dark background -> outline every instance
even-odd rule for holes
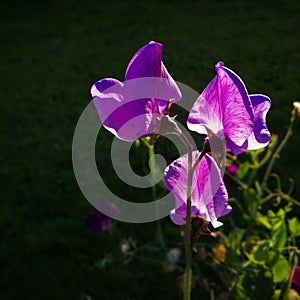
[[[125,238],[132,237],[142,244],[153,239],[154,224],[116,224],[119,236],[106,232],[96,235],[91,233],[85,223],[85,219],[92,209],[79,190],[73,172],[71,158],[72,137],[79,116],[91,99],[89,89],[96,80],[106,77],[113,77],[122,80],[129,60],[140,47],[152,40],[164,44],[163,60],[173,78],[201,92],[214,75],[214,64],[220,60],[242,77],[250,93],[263,93],[271,98],[273,104],[268,116],[269,130],[282,138],[288,125],[292,102],[300,99],[300,35],[300,1],[149,1],[145,3],[134,1],[66,1],[11,1],[1,4],[0,19],[0,64],[1,136],[0,159],[1,190],[0,229],[0,299],[88,299],[88,295],[93,299],[152,299],[158,295],[163,299],[174,299],[178,294],[174,275],[165,274],[157,264],[147,264],[145,259],[128,265],[121,260],[110,267],[98,268],[94,263],[119,247],[120,235]],[[296,181],[295,186],[299,185],[299,161],[300,123],[297,122],[295,133],[276,167],[281,174],[283,183],[293,176]],[[106,160],[111,136],[103,130],[101,141],[97,147],[100,160]],[[167,231],[173,232],[175,226],[166,218],[163,222]],[[114,183],[112,168],[108,163],[106,177]],[[131,197],[134,193],[124,191],[124,195]],[[300,197],[297,188],[293,196]],[[141,192],[135,197],[144,197]]]

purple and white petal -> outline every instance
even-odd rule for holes
[[[175,103],[181,99],[181,93],[177,85],[167,70],[162,61],[162,51],[163,47],[162,44],[151,41],[139,50],[136,53],[131,60],[127,68],[125,76],[126,94],[125,98],[135,99],[150,98],[155,100],[158,111],[162,114],[170,99]]]
[[[270,98],[264,95],[258,94],[250,95],[250,99],[252,103],[254,111],[254,129],[251,135],[249,136],[247,150],[253,150],[262,148],[268,145],[271,139],[271,135],[267,127],[266,122],[266,116],[270,108],[271,104]]]
[[[240,77],[231,70],[225,67],[222,62],[216,63],[216,69],[218,81],[218,91],[220,106],[222,113],[222,122],[225,135],[238,146],[242,146],[243,144],[253,131],[254,121],[254,117],[252,105],[245,86]]]
[[[194,174],[193,181],[192,198],[200,200],[194,202],[193,204],[196,205],[199,210],[200,216],[211,222],[215,229],[223,224],[216,219],[230,212],[231,208],[228,204],[228,196],[227,191],[224,184],[220,170],[215,161],[211,156],[205,155],[196,168]]]
[[[148,100],[137,100],[129,102],[125,102],[123,94],[124,84],[115,79],[108,78],[99,81],[94,84],[91,89],[91,93],[93,97],[93,101],[102,123],[104,127],[120,139],[127,141],[134,141],[143,135],[148,132],[151,121],[147,120],[149,116],[145,108],[148,104]]]
[[[213,227],[218,227],[223,224],[216,219],[230,212],[231,208],[228,204],[228,195],[219,169],[216,163],[209,155],[205,155],[195,169],[192,182],[192,192],[191,196],[192,206],[192,216],[199,216],[212,223]],[[188,161],[187,153],[176,160],[165,169],[165,182],[167,189],[173,193],[175,197],[175,209],[171,213],[171,218],[175,224],[184,224],[186,215],[187,189],[187,179],[188,171],[187,167]],[[200,151],[193,151],[193,163],[195,163],[200,154]]]
[[[91,92],[96,109],[103,124],[109,131],[119,138],[126,141],[133,141],[137,139],[151,134],[157,130],[158,126],[156,118],[162,114],[170,99],[175,102],[181,100],[181,94],[175,82],[169,74],[162,62],[162,45],[152,41],[143,47],[134,55],[129,64],[126,71],[124,84],[115,79],[109,78],[98,81],[91,87]]]
[[[195,102],[188,116],[187,125],[189,129],[196,132],[200,134],[209,134],[210,132],[217,135],[219,131],[223,129],[222,120],[222,114],[218,94],[218,81],[216,76],[208,85],[201,94]]]

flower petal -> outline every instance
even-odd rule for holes
[[[151,105],[154,105],[147,99],[142,99],[131,101],[126,103],[123,96],[123,83],[122,83],[115,79],[107,78],[109,79],[104,79],[97,82],[92,86],[91,91],[93,98],[94,104],[104,127],[120,139],[127,141],[133,141],[149,132],[152,119],[151,120],[152,115],[149,115],[149,111],[153,110]]]
[[[125,81],[137,78],[152,77],[162,77],[162,64],[161,66],[162,58],[162,44],[152,41],[137,51],[129,63],[125,75]]]
[[[254,117],[252,105],[245,86],[240,77],[231,70],[225,67],[222,62],[216,63],[216,70],[218,78],[218,93],[221,106],[222,116],[222,121],[225,135],[238,146],[242,146],[246,139],[249,137],[253,130],[253,125]]]
[[[96,210],[90,214],[86,219],[86,223],[93,233],[98,233],[102,231],[107,229],[111,224],[112,223],[112,219],[104,214],[100,212],[97,210]]]
[[[253,130],[251,134],[247,139],[242,146],[238,146],[232,141],[226,137],[226,146],[235,154],[239,154],[246,150],[254,150],[262,148],[268,145],[270,141],[271,135],[267,127],[266,122],[266,117],[267,113],[270,108],[271,104],[270,98],[264,95],[258,94],[250,95],[250,99],[252,103],[254,112],[254,126]]]
[[[239,146],[237,145],[227,137],[225,137],[226,141],[226,148],[229,150],[235,155],[245,152],[243,151],[246,150],[248,146],[248,141],[246,140],[242,146]]]
[[[262,148],[268,145],[270,141],[271,135],[267,127],[266,122],[266,115],[270,108],[271,104],[270,98],[264,95],[256,94],[254,95],[250,95],[250,99],[252,103],[254,111],[254,128],[253,133],[249,136],[247,150],[253,150]]]
[[[201,94],[195,102],[188,116],[187,125],[190,130],[198,132],[200,134],[208,134],[207,129],[216,134],[223,128],[222,123],[222,116],[220,104],[218,94],[218,81],[216,76],[208,85]]]
[[[184,225],[185,223],[185,214],[180,214],[175,211],[175,209],[173,209],[170,213],[170,217],[173,223],[177,225]],[[185,208],[186,210],[186,205],[184,206]]]
[[[176,201],[176,209],[177,209],[185,203],[186,203],[187,189],[188,174],[187,163],[187,155],[184,155],[172,162],[165,170],[164,181],[167,189],[173,193],[175,197]]]
[[[228,195],[219,169],[214,160],[209,155],[205,155],[195,169],[193,176],[191,202],[192,200],[192,216],[199,216],[211,222],[215,228],[223,224],[216,219],[230,212],[231,208],[228,204]],[[165,182],[167,189],[174,194],[176,201],[175,210],[171,212],[171,219],[177,224],[183,224],[186,214],[187,180],[188,170],[187,168],[188,158],[186,154],[176,160],[165,169]],[[200,151],[193,151],[193,164],[200,155]]]
[[[127,68],[125,76],[125,81],[140,78],[153,78],[153,84],[149,80],[141,81],[135,80],[130,83],[130,94],[133,94],[137,97],[143,94],[145,95],[145,90],[151,92],[151,98],[155,99],[157,105],[161,114],[171,98],[175,103],[181,99],[181,93],[177,85],[167,70],[162,61],[162,51],[163,47],[162,44],[152,41],[137,51],[131,60]]]
[[[223,224],[216,219],[228,213],[231,211],[231,207],[228,204],[228,195],[219,169],[215,161],[209,155],[205,155],[196,168],[194,173],[193,182],[192,195],[192,199],[195,199],[193,204],[199,209],[200,215],[212,223],[215,228],[220,226]]]
[[[180,100],[181,94],[175,82],[169,74],[162,62],[162,45],[153,41],[143,47],[134,55],[129,64],[126,71],[124,84],[115,79],[109,78],[98,81],[91,87],[91,93],[100,118],[104,126],[111,132],[119,138],[126,141],[133,141],[141,137],[149,135],[157,130],[158,125],[157,119],[164,111],[170,99],[175,102]]]

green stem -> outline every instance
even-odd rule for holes
[[[192,259],[191,236],[191,202],[192,180],[193,175],[192,152],[192,146],[182,132],[178,132],[179,136],[184,143],[187,149],[188,153],[188,170],[187,193],[187,201],[186,214],[185,237],[185,250],[186,260],[184,282],[184,300],[191,300],[191,293],[192,271]]]
[[[240,186],[243,190],[248,189],[248,185],[244,183],[235,176],[234,176],[228,172],[226,170],[225,173],[227,176],[238,184],[240,185]]]
[[[157,174],[156,171],[156,163],[154,155],[155,155],[154,146],[148,145],[148,155],[150,160],[151,178],[152,188],[152,192],[153,200],[155,200],[157,190],[156,189],[156,185],[154,184],[156,181]],[[151,160],[150,158],[153,156],[153,157]]]
[[[279,193],[280,196],[284,199],[288,201],[293,203],[294,204],[298,206],[300,206],[300,202],[295,199],[287,194],[283,193]]]
[[[192,169],[192,151],[188,151],[188,174],[187,195],[187,207],[186,218],[185,239],[186,263],[185,274],[185,281],[184,298],[185,300],[189,300],[190,299],[191,289],[192,273],[191,264],[192,259],[191,238],[191,200],[192,178],[193,174]]]
[[[291,136],[292,134],[292,127],[295,120],[296,119],[295,114],[292,110],[292,115],[291,117],[289,126],[287,131],[282,141],[277,148],[273,155],[269,163],[265,174],[263,178],[262,185],[264,188],[267,184],[267,181],[271,171],[274,165],[276,159],[279,158],[280,153],[283,148]]]
[[[157,193],[157,190],[155,182],[156,182],[157,178],[156,165],[155,156],[154,145],[150,145],[148,142],[148,154],[150,160],[151,177],[152,185],[152,197],[153,201],[155,201]],[[158,220],[156,222],[157,227],[156,228],[156,238],[161,247],[164,248],[165,246],[164,239],[162,231],[161,222],[162,221]],[[152,159],[150,159],[151,158],[152,156]]]

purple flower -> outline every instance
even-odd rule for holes
[[[210,156],[206,154],[200,161],[195,169],[193,174],[191,200],[192,217],[201,217],[210,222],[216,228],[223,224],[216,219],[227,214],[231,211],[231,207],[228,204],[228,195],[219,169],[215,161]],[[164,178],[167,189],[173,193],[175,197],[175,209],[171,211],[171,218],[174,223],[180,225],[185,224],[187,198],[188,162],[187,153],[170,164],[166,169]],[[195,163],[200,154],[200,151],[193,151],[193,163]]]
[[[271,104],[270,100],[267,96],[259,94],[249,95],[243,82],[240,77],[231,70],[225,67],[223,62],[218,62],[215,67],[217,74],[204,90],[194,104],[189,114],[187,123],[189,129],[208,136],[210,138],[215,135],[221,137],[225,137],[226,145],[234,154],[242,153],[244,149],[252,150],[264,147],[270,142],[270,134],[266,124],[266,116]]]
[[[147,136],[158,130],[159,124],[159,116],[168,113],[170,99],[174,102],[181,100],[181,94],[175,82],[168,72],[162,61],[162,44],[152,41],[137,51],[130,61],[126,71],[124,84],[116,79],[108,78],[98,81],[92,86],[91,91],[94,103],[100,118],[105,128],[119,138],[126,141],[133,141],[141,137]]]
[[[231,174],[235,174],[238,170],[238,166],[234,164],[232,164],[226,167],[226,171],[227,171]]]
[[[233,180],[231,176],[234,176],[235,174],[238,170],[238,166],[234,164],[231,164],[227,166],[225,170],[226,171],[224,175],[223,180],[225,184],[231,183]]]
[[[98,233],[109,228],[112,222],[112,218],[116,216],[118,214],[119,210],[115,204],[109,201],[103,200],[99,202],[98,202],[93,212],[86,218],[86,222],[91,231],[95,233]]]
[[[293,269],[293,273],[291,281],[291,288],[297,291],[300,296],[300,267],[296,267]]]
[[[104,230],[105,230],[111,225],[112,219],[101,212],[97,210],[95,210],[86,218],[86,222],[91,231],[96,234]]]

